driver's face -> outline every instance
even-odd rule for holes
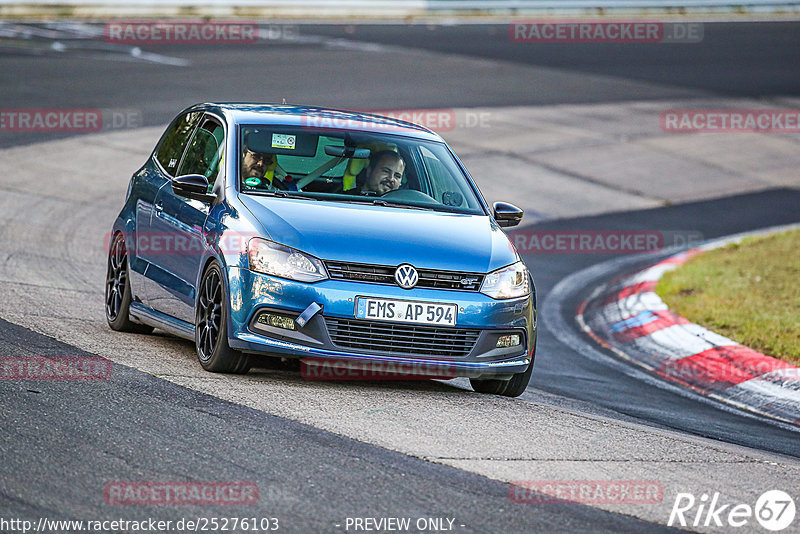
[[[388,156],[384,156],[375,164],[368,167],[367,177],[363,189],[376,192],[379,196],[391,191],[395,190],[400,187],[405,165],[404,161]]]
[[[263,177],[266,171],[267,167],[271,162],[271,155],[267,154],[262,154],[250,151],[249,149],[245,149],[242,165],[242,178],[258,177],[259,178]]]

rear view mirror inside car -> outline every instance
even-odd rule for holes
[[[370,155],[370,150],[365,148],[357,148],[349,146],[340,146],[326,145],[324,148],[326,154],[330,156],[354,158],[359,159],[367,159]]]

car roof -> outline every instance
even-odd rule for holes
[[[184,111],[196,111],[200,110],[216,112],[226,117],[234,124],[276,124],[298,126],[312,128],[359,131],[397,135],[419,139],[443,142],[441,137],[425,127],[406,121],[369,113],[320,107],[238,102],[226,102],[222,103],[205,103],[192,106]]]

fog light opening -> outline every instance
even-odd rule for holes
[[[278,314],[266,312],[263,312],[259,314],[257,321],[259,323],[278,328],[290,330],[296,330],[294,318]]]
[[[508,335],[500,336],[496,344],[496,348],[505,348],[512,347],[516,346],[520,344],[520,335],[516,334],[512,335]]]

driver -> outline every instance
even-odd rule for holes
[[[282,179],[287,175],[277,163],[276,155],[256,152],[250,149],[248,145],[248,136],[245,136],[244,148],[242,156],[241,173],[241,177],[245,184],[255,187],[261,185],[277,189],[286,190],[287,188]]]
[[[362,194],[375,194],[379,196],[398,189],[401,184],[405,167],[405,163],[402,157],[396,152],[392,150],[384,150],[378,152],[371,156],[370,163],[357,177],[357,188],[351,191]]]

